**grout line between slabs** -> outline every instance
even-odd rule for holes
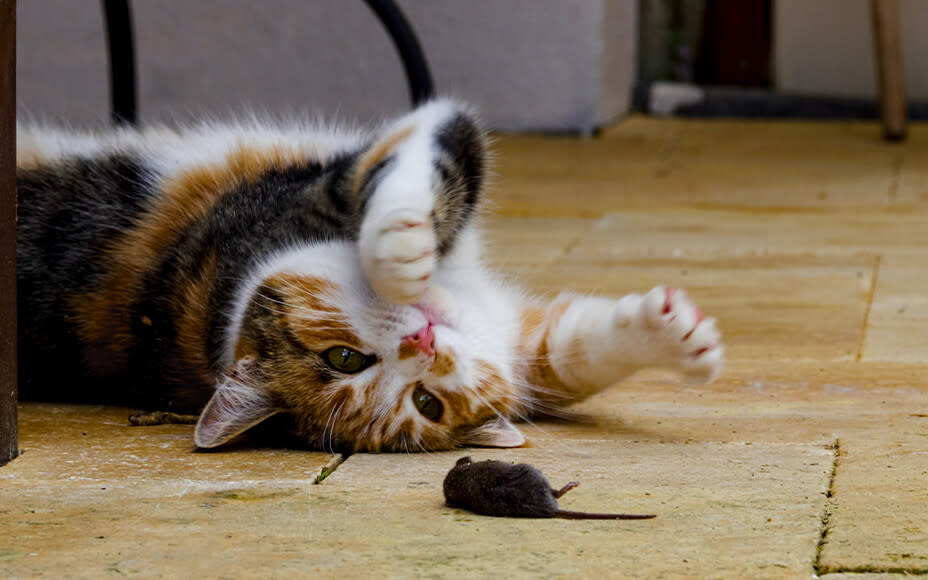
[[[836,506],[836,500],[834,490],[838,467],[842,453],[840,439],[836,439],[832,445],[833,453],[833,460],[831,472],[829,476],[828,487],[825,493],[825,503],[822,511],[819,538],[816,547],[815,559],[813,563],[813,570],[816,576],[823,575],[822,564],[822,558],[830,529],[830,519]]]
[[[837,508],[838,502],[835,496],[835,484],[842,455],[846,454],[840,439],[836,439],[832,447],[834,451],[832,468],[826,493],[826,500],[822,513],[819,539],[816,548],[815,559],[813,563],[813,571],[816,578],[832,574],[853,574],[857,573],[878,574],[898,574],[918,576],[928,575],[928,568],[883,567],[866,565],[853,567],[845,566],[825,567],[822,562],[824,551],[828,543],[828,536],[831,530],[831,519]]]
[[[861,361],[866,343],[866,339],[869,322],[869,318],[877,286],[880,268],[882,259],[882,255],[879,254],[874,257],[870,284],[867,295],[867,298],[861,324],[861,328],[859,334],[855,362]]]

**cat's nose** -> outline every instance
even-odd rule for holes
[[[435,338],[431,322],[414,333],[403,338],[404,343],[429,356],[435,355]]]

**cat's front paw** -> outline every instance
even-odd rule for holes
[[[695,380],[702,382],[712,382],[718,375],[723,367],[724,351],[715,318],[706,318],[700,309],[693,304],[682,290],[661,286],[657,286],[642,298],[639,314],[642,328],[649,336],[650,347],[655,349],[656,365],[677,369]],[[627,324],[626,315],[617,317],[617,325]]]
[[[414,304],[419,302],[431,285],[431,278],[436,265],[436,238],[431,219],[427,213],[411,209],[397,209],[378,218],[366,220],[361,228],[359,245],[362,267],[367,278],[374,290],[390,302],[401,304]]]

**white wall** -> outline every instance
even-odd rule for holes
[[[146,121],[182,118],[253,108],[274,111],[309,110],[368,120],[407,109],[409,102],[404,72],[389,38],[361,0],[162,0],[131,2],[135,9],[141,118]],[[474,103],[492,127],[515,130],[589,130],[626,112],[634,80],[637,40],[637,0],[399,0],[424,46],[439,93],[454,95]],[[106,118],[109,109],[100,0],[18,0],[18,91],[19,110],[81,123]]]
[[[870,0],[776,0],[774,10],[774,69],[777,88],[783,91],[814,95],[865,97],[877,97],[872,28],[870,20]],[[907,93],[910,99],[928,100],[928,0],[900,0],[900,14]]]

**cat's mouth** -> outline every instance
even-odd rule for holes
[[[428,323],[434,326],[444,326],[452,328],[454,327],[453,321],[455,309],[455,304],[450,292],[437,285],[433,285],[427,292],[421,301],[414,305],[425,317]]]

